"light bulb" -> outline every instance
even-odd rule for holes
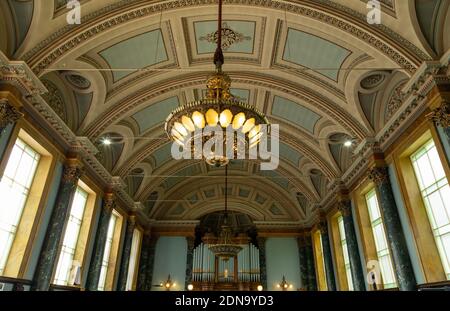
[[[106,146],[108,146],[112,144],[112,142],[110,138],[106,137],[102,139],[102,144]]]
[[[187,287],[188,290],[191,291],[192,291],[194,287],[193,284],[189,284]]]
[[[218,113],[213,109],[209,109],[206,113],[205,115],[206,119],[208,125],[214,127],[212,126],[216,126],[218,122]]]
[[[250,131],[255,125],[255,119],[253,118],[251,118],[247,120],[244,124],[242,128],[242,133],[244,133],[244,134]]]
[[[240,112],[234,117],[232,127],[236,130],[240,128],[244,123],[246,119],[245,116],[246,115],[242,112]]]
[[[181,135],[186,136],[188,135],[188,133],[186,129],[181,123],[177,122],[175,122],[174,125],[175,128]]]
[[[225,128],[231,123],[233,116],[232,112],[228,109],[227,109],[222,112],[221,111],[220,118],[220,122],[221,126]]]
[[[198,111],[195,111],[192,115],[192,119],[197,128],[201,129],[205,127],[205,121],[204,117],[202,113]]]
[[[183,125],[188,131],[193,132],[195,131],[195,126],[191,119],[187,116],[182,116],[182,123]]]
[[[347,147],[347,148],[352,146],[353,142],[351,140],[347,140],[344,142],[344,146]]]
[[[258,125],[254,127],[250,130],[250,131],[248,135],[249,139],[250,139],[260,132],[261,126],[262,125]]]
[[[257,288],[258,291],[262,291],[263,290],[263,286],[262,285],[258,285]]]

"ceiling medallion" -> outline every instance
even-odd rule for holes
[[[165,131],[170,138],[184,148],[192,151],[192,158],[203,159],[209,164],[215,166],[222,166],[228,163],[232,155],[236,157],[243,148],[251,149],[257,146],[263,137],[269,130],[269,123],[265,115],[250,105],[235,98],[230,92],[231,78],[221,70],[224,60],[222,48],[222,36],[217,41],[217,48],[214,55],[215,73],[208,77],[206,84],[207,88],[206,97],[200,100],[191,102],[176,109],[167,117],[165,124]],[[217,142],[207,155],[195,142],[200,141],[201,146],[213,138]],[[224,34],[222,27],[222,0],[219,0],[218,33]],[[220,129],[220,135],[216,135]],[[226,155],[223,150],[227,150]]]
[[[226,22],[223,22],[221,28],[222,26],[222,41],[221,46],[223,50],[228,50],[228,48],[232,46],[231,45],[245,41],[250,41],[252,38],[249,36],[245,36],[241,33],[237,32],[230,28]],[[218,40],[218,31],[214,31],[216,32],[210,33],[205,36],[200,37],[199,40],[204,41],[208,41],[206,42],[217,44]]]

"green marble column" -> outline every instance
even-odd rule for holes
[[[0,98],[0,138],[3,133],[5,129],[8,125],[13,124],[23,116],[23,115],[17,108],[13,106],[8,98]]]
[[[95,237],[93,253],[91,259],[88,272],[86,283],[86,290],[91,291],[98,291],[98,286],[104,253],[107,237],[108,229],[111,217],[112,211],[114,207],[114,195],[111,193],[106,193],[103,199],[102,210],[101,208],[100,215],[97,230]]]
[[[308,283],[307,290],[310,291],[316,291],[317,289],[317,285],[315,268],[314,257],[312,242],[312,240],[310,234],[308,234],[305,238],[305,254],[307,265]]]
[[[306,254],[306,248],[305,250],[306,245],[306,241],[304,236],[302,235],[297,239],[299,254],[299,262],[301,282],[301,287],[304,291],[308,289],[308,270]]]
[[[66,224],[77,185],[79,179],[82,174],[82,170],[77,159],[73,158],[67,160],[64,169],[55,204],[40,253],[31,288],[31,290],[44,291],[48,291],[52,280],[52,275],[57,263],[60,248],[59,247],[63,238],[64,230]]]
[[[126,230],[125,233],[124,242],[122,252],[121,262],[120,264],[118,281],[117,290],[121,291],[125,291],[127,282],[129,265],[133,238],[136,222],[136,216],[132,215],[128,217]]]
[[[266,257],[266,238],[262,237],[258,237],[257,240],[259,252],[260,275],[260,279],[261,285],[262,285],[264,290],[268,290],[267,283],[267,278]]]
[[[326,220],[322,219],[319,224],[320,234],[321,232],[322,247],[324,259],[325,271],[328,291],[336,291],[336,283],[335,279],[333,263],[331,251],[330,241],[328,231],[328,225]]]
[[[343,200],[338,203],[338,209],[341,213],[343,220],[346,241],[351,273],[353,284],[354,290],[359,291],[366,291],[365,283],[365,279],[361,263],[360,254],[358,246],[356,233],[353,220],[351,202],[350,200]]]
[[[387,236],[387,240],[391,250],[395,273],[396,273],[398,285],[400,290],[416,290],[417,285],[404,234],[389,178],[388,167],[375,167],[369,171],[369,179],[373,181],[376,185],[376,189],[379,197],[379,203]]]
[[[150,239],[150,240],[148,248],[147,265],[146,277],[145,284],[145,288],[148,292],[152,290],[153,282],[152,284],[153,278],[154,265],[155,253],[156,245],[158,238],[159,237],[154,237]]]
[[[148,260],[149,248],[151,239],[151,235],[150,231],[145,231],[143,237],[141,245],[140,259],[139,262],[138,274],[136,290],[139,291],[145,291],[147,271]]]
[[[186,237],[187,245],[187,256],[186,267],[185,286],[186,291],[188,286],[192,281],[193,256],[194,244],[195,240],[194,237]]]

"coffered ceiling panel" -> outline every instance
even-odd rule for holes
[[[139,125],[140,133],[141,134],[159,124],[160,125],[162,124],[169,113],[179,105],[178,97],[171,97],[160,102],[153,104],[142,110],[134,114],[132,117],[137,123]]]
[[[104,58],[112,72],[115,82],[139,69],[160,63],[169,59],[166,50],[164,40],[160,29],[147,32],[117,43],[98,53]]]
[[[291,28],[289,28],[287,38],[284,49],[283,60],[289,61],[313,70],[337,82],[338,78],[339,70],[347,57],[352,53],[344,48],[327,40],[321,38],[312,34],[301,31]]]
[[[282,118],[296,125],[301,127],[306,130],[312,134],[314,134],[314,128],[317,122],[321,117],[316,113],[303,106],[292,101],[275,95],[272,107],[272,115]]]

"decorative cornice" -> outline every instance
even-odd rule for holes
[[[0,81],[6,82],[11,84],[15,86],[24,94],[29,95],[42,94],[47,92],[47,90],[42,82],[35,76],[33,72],[24,61],[10,61],[0,50]]]
[[[378,25],[368,29],[365,16],[345,6],[327,0],[305,1],[300,5],[296,3],[288,3],[271,0],[227,0],[227,4],[258,6],[286,11],[323,22],[338,28],[371,45],[393,60],[402,68],[410,73],[414,72],[421,60],[431,59],[427,55],[409,41],[394,32],[384,25]],[[109,29],[134,20],[166,11],[189,7],[212,4],[216,0],[178,0],[155,3],[148,3],[144,2],[134,3],[125,0],[105,7],[82,18],[82,32],[72,36],[73,27],[69,25],[62,28],[43,41],[23,56],[31,65],[36,74],[40,75],[44,70],[48,68],[58,59],[78,45]],[[52,46],[52,42],[63,42],[57,47]],[[123,12],[127,12],[114,16],[114,13]],[[378,38],[383,38],[387,43]],[[345,20],[351,20],[352,24]],[[109,16],[115,17],[108,19]]]
[[[400,107],[384,127],[375,138],[368,138],[362,141],[356,148],[354,152],[356,156],[352,164],[343,175],[341,179],[345,185],[349,188],[360,178],[367,178],[367,175],[364,174],[368,167],[369,162],[366,156],[371,152],[382,152],[387,149],[394,139],[399,136],[404,129],[412,122],[417,115],[426,110],[426,98],[432,89],[437,85],[450,83],[450,79],[447,73],[450,60],[450,50],[442,57],[440,61],[428,62],[424,62],[409,81],[405,84],[399,97],[401,101]],[[322,202],[332,202],[335,195],[330,193],[327,197],[327,200],[322,200]],[[445,116],[441,110],[441,114],[445,125]]]
[[[5,55],[0,52],[0,66],[2,67],[0,78],[6,78],[7,82],[19,88],[26,100],[24,102],[24,110],[28,110],[41,116],[43,120],[52,130],[56,137],[58,134],[63,143],[62,147],[78,154],[85,164],[85,168],[90,170],[106,185],[112,185],[117,196],[127,208],[134,208],[134,202],[124,189],[125,183],[118,177],[113,177],[97,159],[95,155],[98,151],[89,139],[85,137],[77,137],[65,123],[46,102],[40,95],[48,91],[41,82],[28,67],[26,63],[21,61],[9,61]],[[65,180],[69,181],[78,176],[79,172],[72,167],[68,167]],[[5,72],[4,68],[8,69]]]

